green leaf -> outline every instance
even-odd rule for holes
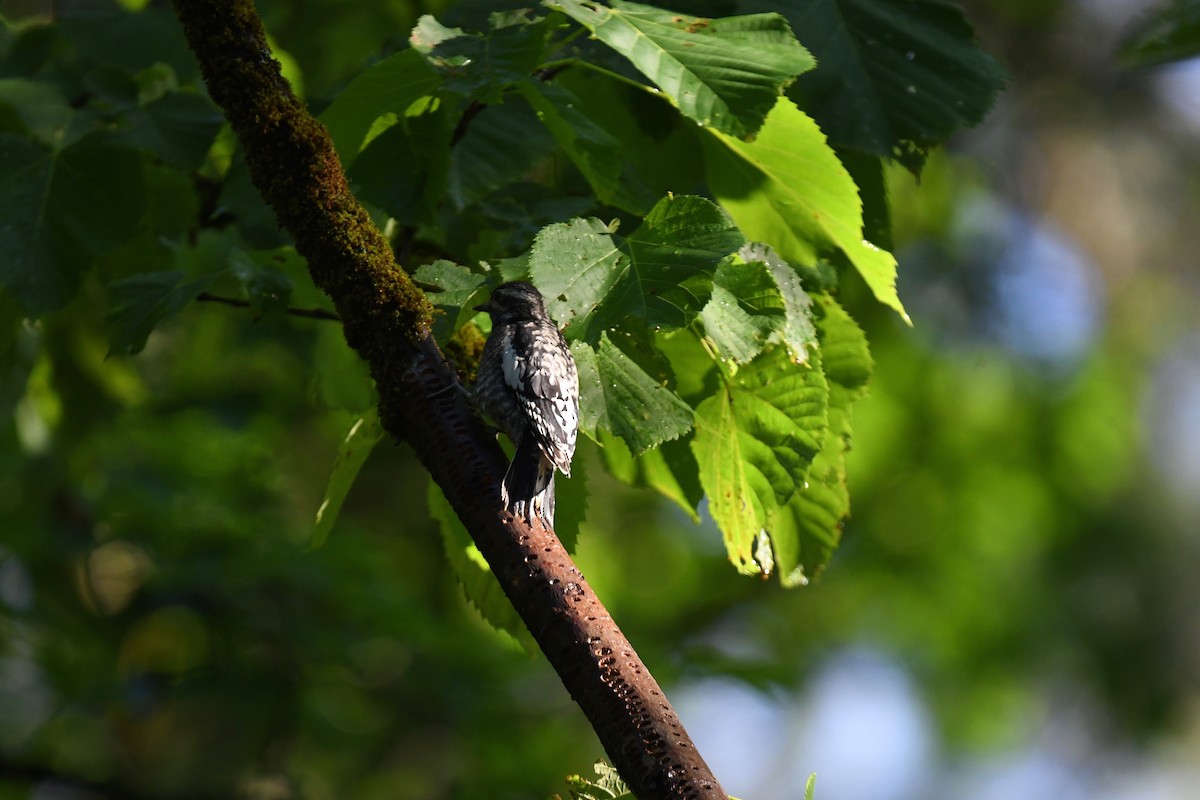
[[[578,450],[572,464],[572,475],[568,478],[560,474],[556,475],[555,482],[556,506],[554,532],[568,552],[574,553],[577,544],[581,526],[586,517],[589,497],[589,473],[588,459],[582,457]],[[591,446],[585,442],[585,447]]]
[[[12,418],[14,410],[24,394],[28,380],[38,360],[41,336],[37,328],[26,323],[15,301],[8,294],[0,293],[0,418],[7,424]]]
[[[14,78],[0,79],[0,130],[32,135],[47,143],[53,143],[68,126],[74,114],[66,99],[58,89],[46,83]]]
[[[754,552],[763,531],[775,535],[769,529],[777,510],[791,498],[813,458],[821,451],[828,422],[828,386],[815,353],[809,366],[794,365],[784,349],[776,347],[742,368],[713,396],[702,402],[696,411],[696,433],[691,447],[699,467],[700,481],[709,502],[709,511],[723,534],[730,559],[740,572],[756,575],[763,570]]]
[[[849,173],[858,188],[863,208],[863,237],[882,249],[893,250],[891,211],[884,171],[884,162],[881,157],[859,153],[842,149],[837,151],[838,157]]]
[[[785,14],[802,42],[811,50],[821,67],[800,78],[788,92],[811,114],[834,145],[876,155],[896,158],[914,171],[919,170],[929,149],[947,139],[956,129],[977,124],[991,107],[1008,76],[980,46],[959,5],[945,0],[810,0],[804,3],[768,3]]]
[[[720,260],[745,242],[743,237],[726,215],[710,201],[694,196],[667,197],[657,203],[629,238],[619,236],[598,220],[576,220],[547,227],[536,238],[530,258],[530,274],[545,296],[549,312],[567,328],[568,336],[595,342],[602,331],[625,326],[630,317],[654,329],[673,330],[686,326],[701,311],[711,291],[711,276]]]
[[[499,582],[437,484],[430,480],[427,498],[430,515],[438,524],[447,558],[468,602],[490,626],[511,636],[530,655],[538,654],[539,648],[504,592]]]
[[[241,285],[251,309],[260,314],[284,311],[290,303],[293,287],[291,279],[271,264],[276,255],[275,251],[262,251],[252,254],[236,247],[229,254],[228,262],[231,272]]]
[[[367,136],[377,118],[388,113],[403,116],[410,106],[435,92],[441,81],[440,76],[433,71],[418,52],[410,49],[401,51],[382,60],[351,81],[319,117],[333,138],[340,161],[348,167],[366,143]]]
[[[100,254],[131,239],[140,228],[145,207],[145,189],[140,154],[101,135],[90,135],[60,150],[10,133],[0,134],[0,283],[11,291],[27,314],[34,317],[63,306],[74,295],[82,276]]]
[[[634,796],[615,768],[600,760],[593,765],[597,777],[594,781],[579,775],[569,775],[566,780],[572,800],[634,800]]]
[[[811,318],[811,301],[794,270],[767,247],[759,244],[749,244],[721,263],[714,277],[713,295],[701,314],[706,334],[721,352],[736,363],[743,364],[752,360],[767,344],[784,343],[796,364],[807,361],[807,348],[815,343],[816,335]]]
[[[377,390],[366,363],[346,342],[341,326],[330,324],[317,325],[313,354],[314,366],[314,390],[316,398],[328,408],[345,410],[361,415],[376,407],[378,403]]]
[[[680,507],[695,523],[701,520],[696,508],[704,495],[699,482],[697,465],[691,454],[686,436],[667,442],[634,457],[622,439],[600,431],[597,438],[602,447],[601,451],[606,465],[614,477],[629,485],[653,489]]]
[[[620,436],[634,455],[639,454],[666,441],[678,438],[691,428],[693,418],[692,409],[661,381],[652,377],[635,361],[614,344],[604,332],[595,346],[580,342],[573,342],[572,350],[579,372],[580,394],[580,428],[595,438],[598,430],[606,430]]]
[[[224,121],[223,115],[206,95],[189,91],[169,91],[130,115],[132,127],[129,135],[132,142],[161,156],[167,163],[189,170],[198,169],[203,163]]]
[[[619,196],[612,201],[624,208],[627,203],[622,197],[627,194],[636,200],[646,196],[652,200],[668,194],[703,194],[702,154],[697,126],[684,119],[660,93],[650,93],[608,72],[589,69],[572,69],[557,75],[553,84],[569,89],[576,100],[572,107],[600,126],[618,141],[621,166],[618,181]]]
[[[591,30],[594,36],[625,57],[666,94],[685,116],[732,136],[749,137],[757,131],[783,89],[801,73],[814,67],[814,60],[793,35],[784,18],[776,14],[759,14],[711,19],[673,12],[635,3],[613,0],[612,8],[581,0],[555,0],[552,4]]]
[[[873,362],[870,354],[866,335],[855,321],[838,302],[826,294],[816,295],[817,327],[824,371],[830,382],[838,385],[850,392],[853,399],[857,399],[863,393],[873,370]]]
[[[824,255],[839,250],[860,273],[878,300],[908,318],[895,290],[896,263],[891,254],[864,240],[861,202],[855,184],[813,121],[786,99],[780,100],[755,141],[748,143],[715,132],[704,141],[707,169],[711,189],[748,238],[770,244],[788,263],[811,264]]]
[[[316,513],[309,550],[319,548],[325,544],[337,520],[346,497],[354,483],[362,466],[376,445],[383,438],[383,431],[376,409],[370,408],[353,421],[340,443],[323,499]]]
[[[850,498],[846,478],[845,459],[851,443],[850,413],[853,405],[863,394],[873,366],[865,335],[851,317],[828,294],[817,297],[820,316],[818,325],[824,369],[829,383],[829,428],[822,447],[792,497],[770,520],[769,532],[781,581],[787,587],[804,586],[824,568],[839,543],[843,521],[850,512]]]
[[[446,260],[439,260],[420,266],[412,275],[420,283],[439,287],[442,291],[427,291],[428,298],[434,305],[447,311],[434,319],[434,336],[441,342],[446,341],[468,320],[477,314],[472,307],[484,301],[486,277],[471,271],[466,267]]]
[[[105,324],[108,334],[110,355],[135,355],[143,349],[151,332],[165,320],[175,315],[190,303],[215,280],[216,274],[205,276],[196,280],[183,283],[185,274],[181,269],[162,272],[144,273],[109,284],[109,307],[105,316]]]
[[[588,182],[600,201],[637,214],[644,214],[652,202],[646,193],[639,195],[624,190],[621,180],[624,166],[618,141],[610,134],[576,108],[577,98],[563,87],[539,81],[526,81],[517,86],[520,92],[572,162]]]
[[[807,779],[805,787],[804,800],[814,800],[815,786],[815,781],[816,777],[815,773],[811,773]]]
[[[403,115],[388,114],[379,118],[368,135],[368,141],[346,173],[362,201],[378,206],[401,225],[415,226],[434,222],[437,205],[444,193],[450,162],[450,143],[451,133],[448,115],[441,103],[426,104],[416,103]]]
[[[467,305],[479,292],[486,282],[486,278],[482,275],[473,272],[467,267],[442,259],[422,265],[412,274],[417,281],[439,287],[441,291],[427,293],[431,302],[440,307],[461,308]]]
[[[447,182],[447,195],[456,209],[460,210],[482,198],[489,192],[519,179],[553,150],[554,140],[528,105],[518,98],[499,104],[485,107],[474,120],[463,137],[453,148]]]
[[[1200,54],[1200,0],[1172,0],[1166,6],[1147,15],[1131,27],[1120,47],[1120,57],[1128,66],[1147,67],[1188,59]]]
[[[445,86],[450,90],[487,104],[498,103],[508,86],[523,82],[539,67],[546,53],[552,21],[549,17],[531,18],[526,13],[492,14],[491,29],[487,34],[467,33],[461,29],[444,26],[431,15],[422,16],[409,37],[411,44],[442,77]]]

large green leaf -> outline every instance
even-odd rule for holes
[[[47,143],[51,143],[61,136],[74,116],[74,112],[61,92],[50,84],[17,78],[0,79],[0,130],[29,134]]]
[[[700,481],[709,502],[709,511],[722,531],[731,562],[742,572],[753,575],[762,571],[763,556],[755,556],[756,545],[762,547],[762,535],[780,536],[769,528],[779,508],[789,501],[813,459],[823,447],[828,421],[828,386],[815,353],[809,365],[797,366],[782,347],[775,347],[739,370],[718,392],[700,404],[696,411],[696,431],[691,448],[699,466]]]
[[[1120,56],[1130,66],[1152,66],[1191,58],[1200,54],[1200,0],[1171,0],[1164,7],[1144,17],[1131,27],[1121,47]]]
[[[564,152],[584,177],[600,201],[637,214],[644,214],[651,206],[653,199],[639,185],[628,186],[623,178],[627,171],[619,142],[607,131],[576,108],[579,101],[575,95],[560,86],[539,81],[526,81],[517,88],[534,109],[538,117],[555,138]]]
[[[224,122],[221,112],[206,95],[189,91],[168,91],[129,114],[131,128],[129,135],[132,142],[159,155],[169,164],[190,170],[198,169],[203,163],[212,144]]]
[[[651,376],[640,364],[615,345],[604,332],[594,346],[580,341],[571,345],[579,373],[580,399],[580,429],[596,438],[598,430],[608,431],[622,438],[632,453],[637,455],[664,442],[678,438],[692,428],[693,410],[661,380]]]
[[[554,139],[541,123],[532,109],[518,97],[498,104],[485,107],[475,118],[460,141],[453,147],[447,181],[447,194],[453,205],[460,210],[480,199],[493,190],[518,180],[554,149]]]
[[[744,238],[726,215],[710,201],[694,196],[664,197],[646,216],[641,226],[628,237],[622,237],[598,220],[578,220],[546,227],[537,237],[530,258],[530,275],[546,297],[548,311],[568,329],[568,336],[595,342],[602,331],[623,326],[630,319],[655,329],[672,330],[685,326],[701,311],[711,291],[711,276],[721,258],[744,243]]]
[[[798,265],[812,264],[819,258],[840,252],[857,269],[878,299],[908,319],[896,291],[896,262],[893,256],[864,239],[861,202],[854,182],[813,121],[786,99],[780,99],[754,142],[745,142],[713,131],[705,141],[706,164],[711,189],[748,238],[770,244],[785,260]]]
[[[576,100],[572,107],[600,126],[619,142],[621,163],[617,190],[639,197],[646,196],[654,200],[668,194],[703,194],[702,155],[697,126],[680,115],[660,93],[652,93],[608,72],[589,69],[565,70],[555,77],[554,84],[568,88]]]
[[[789,501],[772,516],[769,527],[775,565],[784,586],[806,585],[827,563],[840,539],[842,524],[850,510],[850,497],[846,481],[845,460],[851,441],[850,413],[854,402],[863,394],[872,369],[872,364],[865,335],[851,317],[829,295],[819,295],[817,299],[819,314],[818,326],[824,370],[829,383],[828,431],[822,447]]]
[[[185,274],[181,269],[135,275],[108,285],[109,305],[105,318],[110,354],[133,355],[142,350],[151,332],[162,322],[180,312],[215,280],[215,274],[184,283]]]
[[[375,408],[371,407],[354,419],[340,443],[322,501],[316,512],[310,547],[317,548],[324,544],[335,525],[345,499],[353,485],[361,468],[377,443],[383,438],[383,430]]]
[[[411,105],[433,93],[442,80],[416,50],[408,49],[387,57],[364,72],[348,84],[320,117],[332,137],[340,159],[344,165],[349,165],[366,143],[368,134],[379,117],[385,114],[404,115]]]
[[[756,133],[781,91],[800,74],[814,66],[814,60],[795,38],[783,17],[773,13],[709,19],[617,0],[610,7],[582,0],[553,0],[549,5],[560,9],[592,31],[594,36],[625,57],[677,105],[685,116],[733,136],[746,137]]]
[[[740,364],[750,362],[767,344],[784,343],[796,364],[807,361],[807,348],[815,343],[816,336],[811,317],[811,299],[801,286],[800,278],[791,267],[766,246],[751,243],[721,262],[714,276],[713,294],[700,316],[706,333],[722,354]]]
[[[836,146],[899,159],[912,169],[919,169],[929,148],[944,141],[957,129],[978,123],[990,108],[1007,77],[1004,71],[980,46],[958,3],[947,0],[812,0],[802,3],[753,0],[746,5],[757,10],[777,10],[788,18],[799,39],[812,51],[821,67],[799,78],[788,92],[813,117]]]
[[[11,133],[0,134],[0,282],[16,297],[26,314],[35,317],[64,305],[74,294],[83,274],[100,254],[131,239],[141,226],[146,197],[140,154],[101,135],[90,135],[60,150]]]
[[[378,206],[401,226],[415,226],[432,223],[435,219],[437,206],[445,190],[450,161],[451,120],[444,106],[438,103],[414,103],[404,114],[387,114],[379,119],[368,134],[368,141],[346,172],[356,193],[364,202]]]

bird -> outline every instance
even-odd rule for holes
[[[532,525],[535,517],[540,517],[550,529],[554,524],[556,470],[569,477],[579,427],[579,392],[577,368],[565,337],[548,315],[542,295],[531,283],[516,280],[496,287],[487,302],[473,308],[491,315],[492,329],[483,349],[474,390],[475,404],[517,447],[502,483],[501,492],[505,509]]]

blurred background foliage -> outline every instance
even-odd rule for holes
[[[1196,322],[1200,73],[1186,62],[1159,70],[1126,68],[1117,53],[1149,5],[1098,0],[971,0],[967,14],[1013,81],[985,125],[932,156],[919,182],[898,166],[888,172],[901,295],[917,326],[910,330],[853,285],[842,297],[867,330],[877,366],[868,397],[856,407],[850,477],[854,511],[834,561],[816,584],[795,592],[733,574],[711,522],[698,526],[657,498],[608,478],[593,444],[580,446],[590,505],[578,544],[578,563],[670,694],[726,787],[739,796],[802,797],[804,774],[817,770],[817,797],[1181,797],[1195,787],[1200,732],[1200,328]],[[355,367],[333,324],[192,303],[135,358],[108,357],[98,286],[87,281],[71,306],[1,344],[26,381],[0,381],[0,797],[544,797],[601,755],[596,739],[547,666],[483,624],[463,600],[426,509],[427,477],[403,445],[378,447],[367,462],[327,543],[308,549],[313,517],[349,414],[337,378],[317,376],[318,360]],[[438,13],[439,2],[260,1],[258,5],[291,73],[317,107],[375,54],[402,43],[420,13]],[[47,12],[45,2],[0,3],[9,21]],[[319,301],[296,270],[294,305]],[[857,686],[859,703],[836,690]]]

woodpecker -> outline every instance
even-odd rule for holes
[[[488,302],[474,308],[491,314],[492,330],[484,347],[474,391],[478,407],[515,443],[516,451],[502,483],[502,498],[506,508],[532,525],[535,514],[553,528],[555,503],[554,482],[556,468],[568,477],[576,445],[579,417],[579,394],[576,364],[564,337],[548,315],[540,292],[528,282],[508,282],[494,289]]]

